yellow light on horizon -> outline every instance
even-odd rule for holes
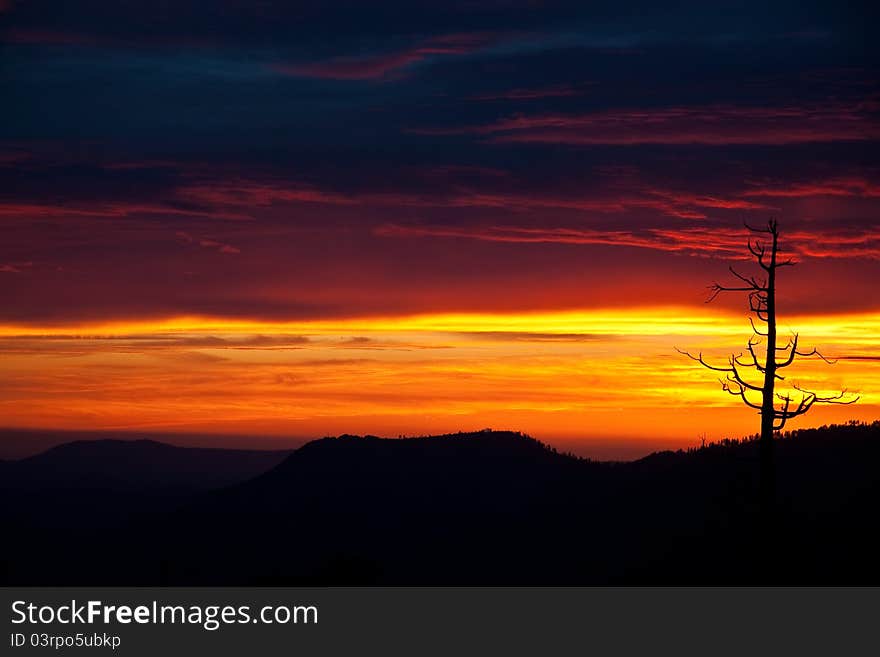
[[[405,332],[409,331],[459,333],[524,332],[565,334],[684,335],[727,334],[748,332],[746,313],[698,307],[663,306],[620,309],[571,310],[551,312],[486,313],[431,313],[391,316],[338,319],[270,320],[237,319],[203,316],[177,316],[168,318],[62,325],[0,324],[0,337],[47,336],[84,337],[95,336],[108,337],[147,334],[184,332],[198,334],[227,333],[252,334],[294,334],[298,333],[333,334],[357,332]],[[803,333],[850,333],[862,335],[880,329],[880,312],[854,314],[785,316],[779,324],[780,333],[784,334],[789,326]]]
[[[546,439],[564,440],[603,436],[625,441],[684,440],[686,436],[743,435],[754,425],[754,413],[718,389],[714,375],[673,351],[675,346],[703,352],[716,363],[743,350],[750,331],[746,315],[712,308],[663,307],[522,313],[442,313],[404,316],[300,321],[265,321],[202,317],[184,317],[70,326],[0,326],[0,419],[3,426],[48,428],[159,428],[183,431],[318,435],[343,432],[407,434],[497,426],[525,430]],[[859,405],[821,410],[809,415],[819,422],[848,418],[873,419],[880,415],[880,312],[863,314],[790,316],[779,327],[783,341],[788,325],[800,331],[804,346],[819,346],[827,357],[843,357],[834,368],[818,360],[804,360],[791,369],[792,379],[826,391],[849,386],[862,392]]]

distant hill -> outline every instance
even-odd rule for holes
[[[153,488],[201,490],[229,485],[257,476],[276,465],[289,454],[290,450],[276,451],[240,450],[178,447],[151,440],[108,440],[72,441],[52,448],[44,452],[21,460],[0,462],[0,488],[63,488],[80,487],[120,489],[136,489]]]
[[[290,451],[305,444],[306,440],[293,437],[283,438],[258,433],[229,435],[225,434],[145,430],[141,429],[112,430],[108,429],[84,430],[67,430],[0,427],[0,460],[18,460],[44,452],[54,447],[75,442],[89,442],[113,440],[122,440],[129,442],[148,440],[174,446],[189,446],[201,448],[241,450],[243,444],[247,445],[246,451]]]
[[[151,440],[107,440],[74,441],[53,447],[42,453],[22,459],[0,462],[0,516],[12,527],[18,526],[35,537],[41,532],[53,532],[73,536],[82,528],[92,527],[96,531],[127,531],[139,514],[169,512],[199,494],[250,479],[270,469],[284,459],[290,452],[177,447]]]
[[[5,583],[34,584],[586,584],[880,584],[877,508],[880,501],[880,424],[836,426],[797,432],[777,442],[779,493],[772,546],[757,531],[757,445],[751,441],[730,441],[687,451],[663,452],[629,463],[602,463],[561,454],[524,434],[485,432],[408,439],[344,436],[310,442],[250,479],[164,503],[148,495],[131,504],[124,495],[108,514],[107,498],[99,492],[79,512],[82,528],[67,518],[64,552],[55,549],[56,521],[14,513],[3,521],[16,540],[4,544]],[[71,460],[66,449],[44,457],[61,467]],[[114,526],[111,552],[101,526]],[[195,456],[176,476],[207,460]],[[127,447],[152,450],[143,463],[156,456],[156,446]]]

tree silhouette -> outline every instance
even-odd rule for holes
[[[760,277],[743,275],[732,267],[728,268],[738,282],[731,286],[713,283],[707,304],[723,292],[746,292],[751,314],[749,320],[753,333],[747,344],[747,353],[734,354],[729,357],[726,366],[716,366],[705,361],[701,352],[696,357],[687,351],[677,350],[710,370],[725,374],[720,380],[723,391],[741,399],[745,405],[758,411],[761,419],[759,444],[760,450],[762,499],[767,504],[772,503],[774,486],[773,479],[773,434],[783,429],[789,419],[805,414],[816,404],[852,404],[858,400],[858,396],[849,398],[846,389],[835,395],[824,396],[795,384],[783,392],[777,392],[777,382],[786,380],[780,371],[792,365],[798,358],[816,357],[830,364],[836,362],[826,358],[816,349],[802,350],[799,344],[799,333],[794,333],[783,347],[777,346],[777,316],[776,293],[777,273],[780,268],[796,264],[792,258],[780,259],[778,222],[772,218],[763,229],[745,225],[750,232],[765,237],[747,240],[748,250],[764,273]],[[746,372],[752,372],[752,381]]]

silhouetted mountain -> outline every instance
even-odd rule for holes
[[[14,428],[0,427],[0,459],[7,461],[25,458],[68,443],[119,440],[130,442],[147,440],[173,446],[188,445],[199,448],[226,449],[241,451],[241,444],[247,444],[247,451],[291,451],[303,445],[306,441],[299,438],[282,438],[257,433],[245,435],[227,435],[212,433],[203,433],[139,430],[61,430]]]
[[[15,540],[5,547],[5,583],[180,584],[603,584],[880,583],[876,511],[880,496],[880,423],[800,431],[777,442],[779,489],[775,537],[757,533],[757,443],[730,441],[687,451],[658,453],[631,463],[600,463],[560,454],[529,437],[509,432],[484,432],[399,440],[346,436],[310,442],[252,480],[185,499],[173,509],[166,503],[117,511],[116,520],[106,518],[100,500],[96,500],[86,527],[66,530],[67,551],[58,552],[52,527],[20,514],[8,522]],[[99,529],[117,522],[111,538]]]
[[[229,485],[257,476],[276,465],[289,454],[291,450],[277,451],[239,450],[178,447],[151,440],[93,440],[71,442],[54,447],[40,454],[16,461],[0,462],[0,488],[14,487],[45,488],[87,488],[136,489],[152,488],[201,490]]]
[[[177,447],[150,440],[88,440],[63,444],[31,457],[0,463],[0,510],[7,521],[31,529],[72,531],[81,526],[119,530],[130,526],[134,514],[172,510],[201,492],[237,483],[259,475],[282,461],[290,452]]]

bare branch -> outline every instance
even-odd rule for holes
[[[798,338],[798,334],[794,333],[794,339],[785,347],[776,349],[781,351],[786,350],[790,350],[786,359],[777,365],[778,368],[784,368],[790,366],[794,360],[796,356],[807,358],[816,356],[828,364],[835,364],[837,360],[828,359],[815,348],[808,351],[799,351],[797,347]]]
[[[752,357],[754,366],[759,372],[764,373],[766,369],[759,363],[757,355],[754,348],[758,343],[750,339],[748,343],[747,348],[749,352]]]
[[[784,408],[780,411],[774,411],[774,420],[779,420],[778,424],[774,423],[773,428],[774,431],[780,431],[784,428],[788,418],[788,414],[791,401],[792,401],[789,395],[784,396],[777,394],[776,396],[784,402]]]
[[[731,359],[732,369],[732,373],[727,377],[730,382],[734,382],[747,389],[760,392],[764,389],[760,386],[754,385],[744,380],[741,376],[733,363],[735,359]]]
[[[763,233],[772,234],[769,228],[769,223],[768,227],[758,228],[751,226],[748,222],[743,222],[743,224],[746,228],[752,232],[759,233]]]
[[[753,331],[756,335],[764,337],[768,337],[768,333],[763,333],[757,329],[752,318],[752,317],[747,318],[749,319],[750,324]]]
[[[738,291],[752,291],[756,288],[750,287],[728,287],[716,282],[707,287],[712,291],[710,295],[704,303],[711,303],[721,292]]]
[[[699,353],[698,356],[694,356],[688,352],[675,347],[676,351],[682,354],[699,363],[708,369],[715,371],[724,372],[728,373],[733,372],[733,369],[729,367],[727,368],[722,368],[714,366],[708,363],[703,359],[702,352]]]
[[[737,278],[750,286],[746,289],[749,289],[760,291],[767,291],[766,284],[759,284],[757,280],[753,277],[747,277],[737,272],[731,265],[728,270]]]
[[[735,382],[724,380],[718,380],[721,382],[723,390],[734,396],[739,396],[745,404],[751,408],[761,411],[761,406],[752,402],[747,397],[744,388]]]
[[[759,265],[768,272],[769,268],[764,262],[764,258],[766,251],[766,246],[761,242],[752,242],[751,237],[748,240],[748,248],[751,254],[756,258]],[[751,226],[747,223],[744,223],[745,227],[752,232],[761,233],[769,233],[768,229],[758,229]]]
[[[777,368],[783,368],[787,367],[791,365],[797,352],[797,345],[799,336],[796,332],[793,338],[790,342],[790,352],[785,360],[777,364]]]
[[[776,352],[777,351],[787,351],[792,345],[792,340],[790,337],[789,339],[785,345],[781,347],[775,347]]]
[[[815,348],[814,348],[808,352],[797,352],[797,356],[806,357],[816,356],[826,363],[832,365],[837,363],[837,359],[831,359],[827,358],[823,355]]]
[[[855,403],[861,398],[857,395],[851,399],[845,401],[845,398],[849,393],[847,389],[843,389],[839,394],[826,397],[820,397],[815,393],[802,388],[797,385],[791,386],[806,396],[812,396],[814,403],[834,404],[843,405],[849,405]]]

